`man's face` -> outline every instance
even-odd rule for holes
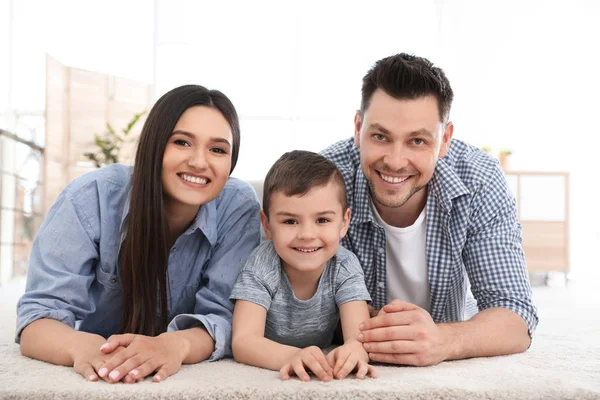
[[[450,144],[453,128],[452,123],[444,124],[440,121],[437,99],[432,95],[412,100],[399,100],[390,96],[381,89],[377,89],[372,96],[370,104],[362,116],[359,110],[355,118],[355,144],[360,147],[361,166],[369,184],[373,201],[380,212],[388,208],[404,207],[405,211],[420,213],[425,203],[426,195],[426,186],[432,177],[439,157],[445,157]]]

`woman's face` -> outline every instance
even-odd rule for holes
[[[198,207],[216,198],[226,183],[231,169],[231,154],[233,143],[232,131],[228,122],[217,109],[205,106],[192,106],[183,113],[174,128],[165,150],[162,167],[162,185],[167,205],[183,212],[187,208],[192,208],[197,211]]]

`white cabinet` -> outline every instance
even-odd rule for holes
[[[508,171],[505,175],[517,202],[518,217],[523,227],[523,247],[530,272],[569,272],[569,173],[563,172]]]

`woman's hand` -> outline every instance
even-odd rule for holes
[[[293,355],[289,361],[284,364],[280,370],[280,376],[282,380],[288,380],[291,375],[295,374],[303,381],[309,381],[310,378],[305,368],[307,368],[323,381],[326,382],[332,380],[332,371],[327,361],[325,356],[320,348],[316,346],[311,346],[300,350]]]
[[[327,360],[329,364],[333,369],[333,376],[337,379],[343,379],[350,373],[356,369],[356,377],[363,380],[367,374],[373,378],[377,378],[376,368],[369,364],[369,357],[362,344],[356,340],[352,339],[331,351],[327,356]]]
[[[72,343],[71,350],[73,361],[73,367],[76,372],[81,375],[87,380],[93,382],[98,380],[98,372],[109,359],[113,356],[120,354],[124,348],[120,346],[115,347],[111,355],[107,355],[100,351],[100,346],[105,343],[105,339],[99,335],[86,334],[82,335],[78,334],[75,335]]]
[[[153,381],[159,383],[177,372],[180,368],[189,348],[189,344],[178,336],[176,332],[168,332],[155,337],[150,337],[142,335],[128,334],[111,336],[100,348],[101,352],[111,356],[107,362],[98,370],[98,375],[112,383],[122,380],[127,383],[133,383],[142,379],[154,372]],[[119,347],[124,347],[123,351],[115,352]]]

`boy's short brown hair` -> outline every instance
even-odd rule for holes
[[[330,182],[334,182],[339,187],[339,199],[344,213],[348,207],[346,196],[346,190],[343,176],[334,164],[322,155],[313,152],[300,150],[295,150],[284,154],[276,161],[270,169],[265,179],[263,193],[263,211],[269,217],[270,197],[277,192],[281,192],[287,196],[304,195],[308,193],[312,188],[326,185]]]

